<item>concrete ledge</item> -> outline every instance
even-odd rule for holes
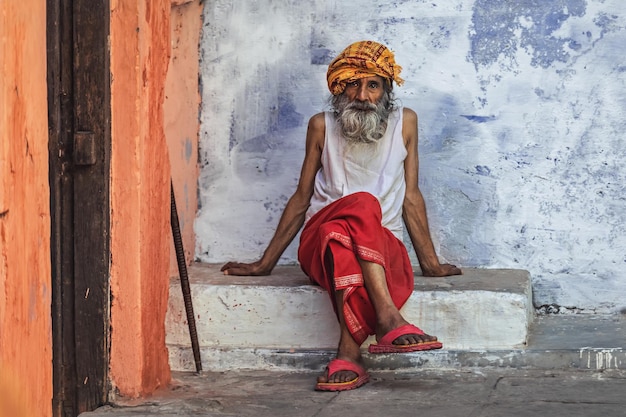
[[[398,355],[376,355],[364,354],[364,361],[367,368],[373,370],[392,370],[396,372],[413,372],[417,369],[426,370],[440,370],[465,368],[510,368],[556,370],[565,370],[569,369],[584,370],[626,369],[626,316],[607,316],[579,315],[573,316],[553,315],[537,317],[530,329],[529,343],[525,348],[499,349],[442,350]],[[213,371],[227,371],[235,368],[240,369],[291,371],[321,371],[335,355],[335,349],[322,350],[282,349],[203,348],[201,354],[204,368]],[[169,346],[172,369],[194,370],[193,353],[188,346]]]
[[[463,368],[506,368],[560,370],[572,369],[583,370],[602,370],[609,369],[626,370],[626,348],[587,348],[550,350],[540,349],[485,350],[443,350],[417,353],[373,355],[364,353],[364,362],[367,369],[381,371],[392,370],[396,372],[408,372],[418,370],[447,370]],[[321,371],[336,354],[336,350],[283,350],[261,349],[223,349],[203,348],[201,352],[203,369],[218,372],[224,372],[234,370],[271,370],[287,372],[292,371]],[[182,346],[170,346],[170,365],[173,370],[194,371],[195,367],[191,348]]]
[[[276,358],[275,352],[316,351],[334,351],[338,338],[338,326],[327,294],[321,288],[311,285],[298,266],[280,266],[268,277],[234,277],[224,276],[217,265],[193,264],[189,270],[199,341],[207,369],[219,369],[222,358],[229,364],[229,370],[235,364],[242,369],[269,366],[261,352]],[[465,269],[463,276],[442,278],[415,277],[415,291],[401,312],[409,320],[442,340],[447,351],[470,350],[519,349],[525,345],[533,314],[529,273],[519,270],[499,270]],[[171,281],[169,307],[166,321],[167,341],[172,369],[177,370],[194,369],[184,358],[186,350],[190,352],[190,342],[179,280],[175,278]],[[235,356],[226,352],[238,352]]]

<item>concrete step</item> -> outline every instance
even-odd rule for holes
[[[279,266],[269,277],[237,277],[223,276],[218,265],[194,264],[188,270],[191,286],[199,340],[204,370],[291,368],[317,368],[334,354],[338,339],[339,330],[328,295],[318,287],[311,285],[298,266]],[[523,349],[527,343],[528,331],[533,319],[532,294],[529,273],[521,270],[464,269],[464,276],[441,278],[415,277],[415,291],[402,310],[404,317],[431,334],[437,335],[444,344],[444,350],[413,355],[391,355],[395,358],[385,361],[386,366],[400,366],[399,361],[438,363],[442,366],[455,361],[453,357],[470,352],[506,352]],[[173,370],[194,370],[194,365],[184,306],[179,281],[177,276],[171,280],[169,307],[166,321],[167,343],[170,354],[170,363]],[[364,344],[365,349],[373,339]]]

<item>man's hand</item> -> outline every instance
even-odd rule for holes
[[[255,261],[257,262],[249,263],[229,262],[221,267],[221,271],[226,275],[251,276],[262,276],[271,274],[272,269],[262,268],[260,261]]]
[[[428,277],[442,277],[456,275],[462,275],[462,270],[454,265],[448,264],[440,264],[438,268],[426,270],[422,267],[422,272],[423,276]]]

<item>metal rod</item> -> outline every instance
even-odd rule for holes
[[[202,372],[202,367],[197,332],[188,275],[182,239],[176,205],[173,183],[171,180],[171,225],[176,255],[181,286],[185,307],[194,358],[197,373]]]

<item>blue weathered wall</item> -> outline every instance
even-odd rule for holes
[[[528,269],[532,274],[536,305],[548,311],[611,312],[626,305],[626,141],[626,7],[621,0],[497,0],[361,1],[213,0],[205,7],[201,70],[202,87],[200,209],[196,223],[198,237],[197,256],[201,261],[252,260],[261,254],[298,179],[308,117],[327,108],[326,69],[331,59],[351,42],[368,38],[383,42],[395,52],[407,84],[395,90],[402,104],[416,110],[420,117],[420,182],[427,202],[434,241],[442,259],[464,266]],[[284,255],[284,262],[295,262],[295,242]]]

